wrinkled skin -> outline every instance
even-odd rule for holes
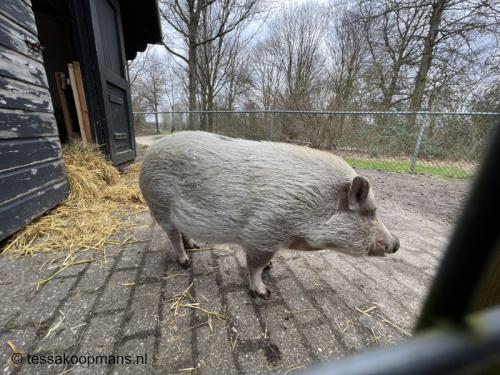
[[[381,256],[398,251],[399,241],[377,217],[375,197],[368,181],[357,175],[351,167],[341,159],[329,153],[289,144],[240,140],[202,132],[181,132],[167,137],[150,147],[145,155],[139,180],[141,189],[152,215],[168,235],[180,264],[187,267],[190,261],[184,249],[195,245],[191,238],[204,241],[241,244],[246,253],[250,290],[255,295],[268,299],[271,293],[261,279],[262,272],[279,249],[285,247],[300,250],[331,249],[354,256]]]

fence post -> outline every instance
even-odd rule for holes
[[[409,171],[410,173],[414,174],[415,172],[416,163],[421,145],[423,141],[424,132],[428,121],[428,116],[427,114],[422,117],[421,122],[419,133],[416,144],[413,156],[412,157],[410,166]],[[414,115],[417,116],[419,115]]]
[[[269,140],[271,141],[273,140],[274,132],[276,117],[276,112],[272,112],[271,126],[269,136]]]

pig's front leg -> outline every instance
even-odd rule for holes
[[[271,260],[274,255],[274,251],[269,251],[255,250],[250,248],[246,248],[246,255],[247,265],[249,276],[250,292],[253,297],[258,296],[264,299],[270,299],[271,292],[262,280],[262,273],[265,267],[269,264]]]

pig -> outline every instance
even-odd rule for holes
[[[184,267],[189,267],[190,262],[185,249],[197,246],[193,239],[218,243],[234,243],[242,246],[246,256],[251,294],[266,299],[270,298],[270,291],[261,278],[263,271],[280,248],[303,250],[331,249],[354,256],[381,256],[398,251],[399,241],[377,217],[377,207],[373,191],[367,179],[358,175],[344,160],[328,152],[290,144],[239,139],[198,131],[184,131],[167,136],[150,147],[145,154],[139,178],[140,188],[152,216],[168,235],[179,263]]]

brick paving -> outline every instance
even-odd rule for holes
[[[273,261],[273,268],[264,274],[264,280],[273,292],[269,301],[249,297],[244,256],[237,246],[216,245],[214,250],[191,252],[192,268],[185,270],[178,266],[167,238],[157,226],[152,227],[146,214],[142,216],[143,226],[137,229],[136,237],[144,240],[119,248],[110,246],[104,263],[101,253],[87,252],[100,260],[67,269],[37,291],[35,282],[46,277],[48,271],[39,267],[49,258],[44,254],[22,259],[0,257],[0,371],[5,374],[88,374],[190,374],[244,374],[291,373],[318,362],[336,358],[377,345],[391,345],[405,339],[406,333],[411,331],[450,232],[448,224],[404,207],[403,203],[394,202],[380,210],[383,220],[401,239],[401,250],[393,256],[384,258],[352,258],[329,251],[311,252],[282,251]],[[146,363],[134,364],[104,364],[82,365],[25,363],[27,353],[41,355],[132,355],[147,355]],[[213,320],[211,328],[207,323],[207,313],[198,309],[180,308],[176,317],[171,299],[191,286],[188,290],[199,308],[225,314],[225,319]],[[13,365],[8,340],[25,356],[22,365]]]

